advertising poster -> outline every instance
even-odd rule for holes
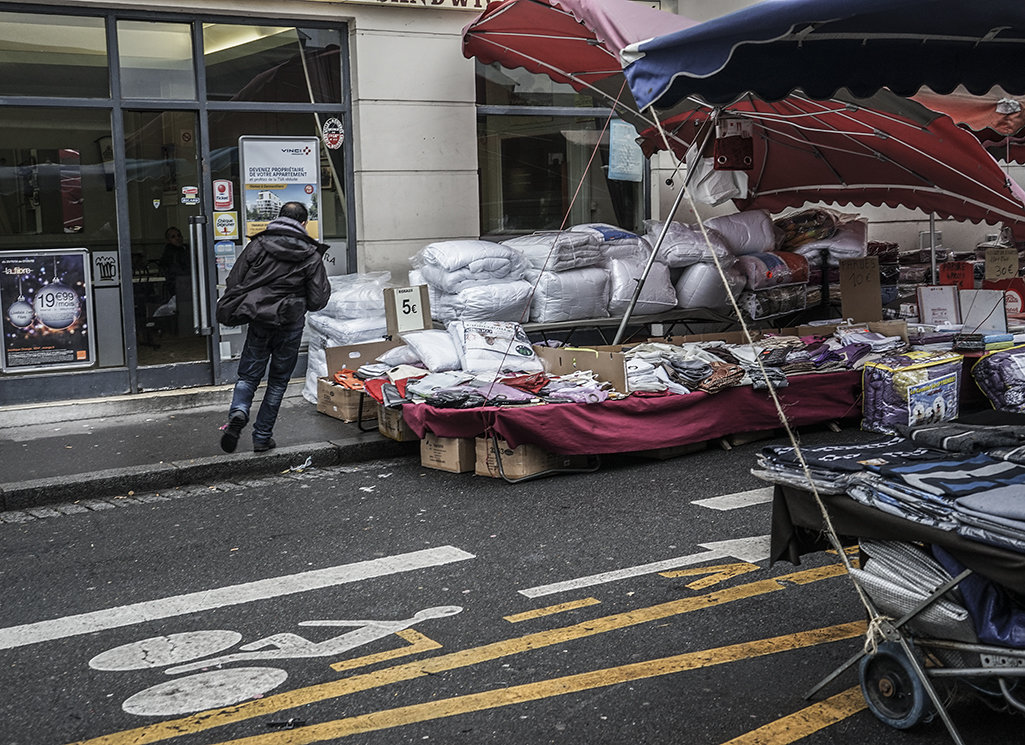
[[[954,373],[907,387],[907,392],[909,423],[910,427],[949,421],[957,418],[959,414],[959,376]]]
[[[268,137],[244,136],[239,139],[242,191],[242,213],[245,239],[250,238],[265,229],[270,221],[277,217],[282,204],[291,201],[302,202],[309,212],[307,231],[312,238],[320,239],[319,220],[321,210],[319,141],[317,137]]]
[[[92,328],[90,258],[87,249],[55,249],[0,255],[0,311],[2,315],[3,344],[0,362],[4,372],[26,372],[91,366],[95,360],[95,347]]]

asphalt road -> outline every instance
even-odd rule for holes
[[[817,553],[800,564],[767,566],[768,488],[747,472],[764,442],[659,461],[614,457],[594,474],[564,475],[516,484],[425,469],[413,458],[279,475],[110,500],[110,508],[0,524],[0,675],[4,745],[151,743],[277,745],[304,743],[686,743],[690,745],[782,745],[786,743],[946,743],[952,740],[938,720],[906,733],[890,728],[866,711],[856,672],[849,671],[810,702],[802,694],[861,647],[865,615],[835,556]],[[1020,743],[1022,719],[966,697],[950,707],[966,743]],[[805,442],[850,441],[863,433],[806,432]]]

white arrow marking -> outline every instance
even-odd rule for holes
[[[773,495],[774,487],[770,486],[721,496],[693,501],[691,504],[717,510],[724,511],[771,502]]]
[[[0,649],[7,649],[145,622],[334,586],[392,574],[442,565],[474,558],[474,555],[451,546],[443,546],[387,557],[176,596],[56,619],[0,629]]]
[[[638,576],[674,569],[716,559],[733,558],[754,563],[769,558],[769,535],[702,544],[698,544],[709,550],[704,552],[601,573],[575,579],[519,590],[520,594],[534,598]]]

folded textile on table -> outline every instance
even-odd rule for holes
[[[1002,425],[976,425],[957,422],[948,422],[940,424],[910,427],[898,426],[898,431],[913,441],[941,450],[964,453],[974,453],[983,452],[998,448],[1016,448],[1025,441],[1025,427]]]
[[[742,367],[723,362],[711,362],[712,374],[698,384],[697,389],[709,393],[714,393],[733,386],[739,385],[745,374]]]
[[[857,502],[901,518],[946,531],[955,531],[958,523],[954,515],[953,499],[914,488],[905,483],[889,480],[873,473],[863,472],[852,476],[846,493]]]
[[[956,516],[960,523],[956,532],[967,538],[1009,549],[1021,553],[1025,553],[1025,488],[1018,484],[1011,486],[1004,486],[972,494],[955,500]]]
[[[597,239],[599,248],[605,260],[620,258],[635,260],[647,261],[652,249],[646,238],[616,226],[604,223],[586,223],[570,226],[569,231],[588,233]]]
[[[592,266],[600,261],[603,257],[597,236],[591,233],[567,230],[536,232],[530,235],[520,236],[502,241],[503,245],[512,247],[521,252],[532,268],[539,270],[558,272]]]

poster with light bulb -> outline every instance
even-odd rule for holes
[[[0,366],[4,373],[12,373],[87,367],[95,364],[95,348],[92,324],[91,268],[88,249],[50,249],[17,254],[9,253],[0,254],[0,314],[3,336],[0,351]]]

